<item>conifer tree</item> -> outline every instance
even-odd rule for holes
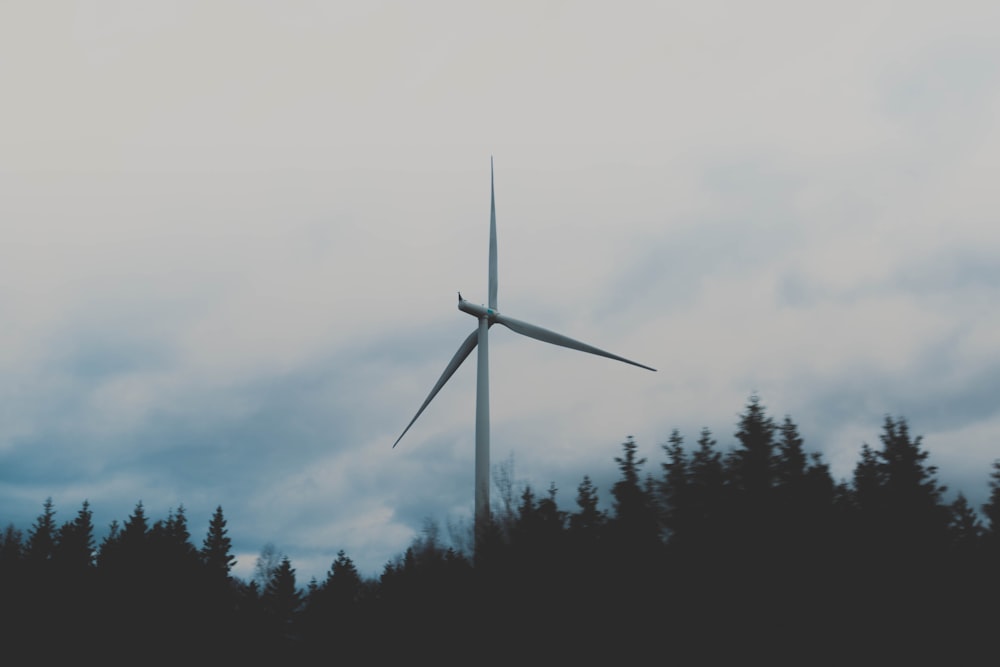
[[[774,475],[774,437],[776,428],[772,420],[767,414],[758,396],[752,395],[740,419],[736,436],[740,444],[729,456],[729,468],[734,486],[740,498],[740,505],[748,506],[752,512],[760,512],[769,497]]]
[[[959,492],[956,499],[950,506],[950,513],[949,530],[952,549],[966,558],[971,558],[978,549],[980,540],[984,531],[983,526],[964,494]]]
[[[288,633],[301,604],[301,594],[296,585],[295,571],[288,556],[283,556],[278,566],[274,571],[262,594],[262,601],[267,611],[280,625],[288,628],[283,633]]]
[[[989,499],[982,507],[983,512],[986,519],[985,529],[990,540],[1000,549],[1000,458],[993,462],[989,481],[990,493]]]
[[[863,443],[859,459],[853,471],[852,498],[854,507],[865,515],[874,516],[879,510],[882,500],[884,481],[884,471],[878,460],[878,456],[868,443]]]
[[[552,481],[545,496],[539,499],[535,508],[530,526],[529,547],[532,555],[527,567],[534,568],[535,572],[544,577],[551,577],[555,575],[554,568],[559,567],[564,557],[564,532],[567,514],[559,510],[556,498],[559,490]]]
[[[683,443],[683,438],[677,429],[673,429],[666,444],[662,445],[668,460],[662,464],[664,475],[660,485],[660,496],[665,524],[670,532],[670,540],[675,543],[680,539],[687,539],[690,526],[690,518],[688,502],[690,469]]]
[[[584,533],[594,535],[601,531],[606,521],[606,514],[599,509],[599,501],[598,490],[588,475],[584,475],[580,484],[577,488],[576,504],[580,509],[569,516],[569,527],[572,532],[578,534]]]
[[[922,446],[922,436],[911,437],[906,419],[895,420],[887,415],[880,438],[884,446],[878,453],[882,485],[881,504],[883,527],[901,546],[913,539],[923,542],[944,538],[948,515],[947,508],[941,504],[941,498],[947,487],[938,485],[936,478],[937,467],[926,463],[929,454]]]
[[[660,543],[660,528],[659,519],[654,500],[641,482],[642,478],[641,470],[647,459],[637,457],[637,444],[631,435],[622,443],[623,455],[614,459],[618,466],[622,477],[612,486],[611,493],[614,498],[613,507],[615,513],[610,525],[623,552],[632,552],[644,558],[653,556],[655,549]]]
[[[146,515],[143,503],[140,499],[136,504],[132,513],[127,518],[118,537],[118,548],[121,567],[133,576],[145,576],[150,565],[151,550],[149,542],[149,521]]]
[[[137,502],[133,512],[124,523],[121,535],[123,547],[138,551],[142,550],[145,545],[147,536],[149,529],[149,523],[142,500]]]
[[[517,520],[515,528],[515,534],[519,536],[529,536],[533,531],[533,527],[537,520],[536,510],[535,495],[533,489],[530,484],[526,484],[521,495],[521,501],[517,508]]]
[[[20,562],[22,558],[24,548],[22,531],[16,528],[13,523],[8,523],[2,534],[0,534],[0,573],[11,573]]]
[[[32,565],[47,563],[53,556],[56,543],[57,529],[54,517],[56,513],[54,509],[52,498],[48,497],[43,504],[43,513],[39,515],[29,531],[24,554],[26,562]]]
[[[227,523],[220,504],[216,509],[210,521],[208,531],[203,543],[200,553],[203,562],[211,575],[223,579],[228,578],[230,571],[237,561],[231,554],[232,543],[227,534]]]
[[[775,463],[775,471],[776,481],[779,486],[795,488],[804,480],[807,469],[807,458],[803,448],[803,441],[799,434],[797,425],[786,415],[782,424],[778,427],[779,437],[777,445],[777,455]]]
[[[688,486],[688,501],[691,526],[698,536],[697,540],[708,546],[708,540],[718,536],[720,529],[725,496],[725,471],[721,453],[716,448],[717,442],[713,437],[710,429],[703,427],[699,435],[697,446],[692,455],[690,465],[690,478]]]
[[[60,527],[54,552],[54,560],[58,562],[62,569],[78,573],[86,570],[94,566],[95,552],[95,543],[93,534],[92,511],[88,501],[84,499],[82,506],[74,520],[65,523]]]
[[[121,527],[117,519],[113,519],[108,528],[108,532],[102,540],[98,549],[97,558],[97,562],[98,566],[101,570],[106,572],[117,566],[120,561],[119,557],[121,537]]]
[[[323,590],[333,604],[342,609],[352,607],[361,597],[363,580],[352,560],[342,548],[333,562],[323,585]]]
[[[566,514],[558,509],[556,498],[558,490],[554,482],[552,482],[545,496],[539,500],[537,508],[537,514],[543,531],[550,536],[557,536],[561,533],[565,526],[566,518]]]

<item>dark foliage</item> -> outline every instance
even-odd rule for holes
[[[877,449],[864,443],[850,480],[835,481],[819,453],[809,453],[798,427],[789,416],[776,423],[755,395],[737,419],[734,446],[724,452],[706,427],[690,450],[676,429],[661,448],[665,459],[649,471],[633,437],[627,437],[614,461],[620,476],[607,492],[612,511],[601,511],[599,490],[586,475],[577,488],[572,511],[560,509],[555,485],[540,495],[529,485],[515,493],[510,469],[502,476],[501,505],[476,555],[443,546],[435,522],[374,580],[363,579],[348,554],[338,550],[325,579],[300,588],[291,559],[273,552],[250,584],[230,576],[234,560],[222,507],[216,508],[200,548],[194,547],[183,506],[152,522],[141,501],[123,523],[114,520],[97,546],[87,500],[74,518],[59,525],[51,498],[26,533],[10,524],[0,535],[0,618],[6,654],[34,656],[42,664],[57,654],[52,638],[107,665],[181,661],[187,664],[383,664],[402,659],[450,663],[543,662],[721,664],[750,661],[785,664],[946,662],[978,664],[992,654],[1000,585],[1000,459],[989,474],[990,498],[978,514],[960,491],[949,504],[921,438],[912,436],[906,419],[885,417]]]

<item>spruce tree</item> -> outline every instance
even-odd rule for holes
[[[956,499],[949,508],[950,512],[949,531],[951,546],[952,550],[962,556],[964,560],[973,558],[978,550],[979,544],[984,531],[983,526],[974,510],[963,493],[959,492]]]
[[[8,523],[2,534],[0,534],[0,574],[5,574],[12,573],[19,564],[22,558],[24,548],[22,531],[16,528],[13,523]]]
[[[55,521],[55,512],[52,498],[50,497],[44,501],[42,514],[38,516],[35,522],[29,530],[24,556],[26,561],[29,565],[36,566],[47,563],[52,559],[55,548],[57,536],[57,527]]]
[[[210,521],[208,530],[200,554],[202,561],[211,575],[220,579],[227,579],[232,568],[237,562],[231,553],[232,544],[226,527],[227,523],[220,504],[216,509]]]
[[[717,442],[713,437],[710,428],[703,427],[699,435],[697,446],[692,455],[689,468],[688,501],[690,520],[695,542],[703,545],[706,551],[717,552],[716,541],[721,535],[722,524],[726,487],[724,466],[721,453],[717,449]]]
[[[271,576],[262,594],[262,601],[266,610],[272,619],[277,622],[278,626],[284,628],[280,633],[287,636],[291,631],[291,627],[300,608],[302,596],[296,585],[295,571],[288,556],[283,556],[280,563]]]
[[[670,541],[675,544],[679,541],[689,538],[690,523],[689,492],[689,478],[691,473],[683,443],[683,438],[678,430],[674,429],[671,433],[667,443],[662,445],[668,460],[662,464],[663,474],[659,490],[664,522],[670,533]]]
[[[797,425],[786,415],[782,424],[778,427],[779,439],[777,445],[777,454],[775,462],[775,475],[778,486],[796,488],[803,480],[806,474],[807,466],[807,457],[803,448],[803,440],[799,434]]]
[[[352,560],[343,549],[339,550],[322,586],[325,594],[338,609],[342,611],[349,610],[361,597],[363,581]]]
[[[63,524],[59,530],[54,553],[54,559],[64,571],[71,571],[77,573],[88,570],[94,565],[95,557],[95,543],[93,534],[92,511],[88,501],[84,500],[80,509],[74,520]]]
[[[613,532],[622,554],[631,553],[638,558],[645,559],[653,557],[660,542],[660,524],[654,498],[651,497],[642,481],[642,466],[646,463],[646,459],[637,457],[637,444],[631,435],[622,444],[623,455],[614,459],[618,465],[621,477],[612,487],[614,516],[610,522],[609,527]]]
[[[985,529],[990,542],[993,543],[1000,551],[1000,458],[993,462],[989,481],[990,493],[989,499],[982,507],[983,513],[986,519]]]
[[[599,501],[598,490],[588,475],[584,475],[580,484],[577,488],[576,504],[580,509],[569,516],[569,528],[575,534],[582,534],[595,535],[602,530],[607,518],[604,512],[599,509]]]
[[[729,456],[729,468],[733,483],[739,497],[739,503],[753,512],[762,512],[769,497],[773,481],[775,464],[774,457],[775,444],[774,439],[776,427],[773,421],[767,414],[758,396],[752,395],[739,421],[736,435],[739,445]]]
[[[937,467],[926,463],[929,454],[922,446],[922,436],[911,437],[906,420],[886,416],[880,438],[884,447],[878,452],[882,486],[881,491],[881,526],[898,546],[908,549],[917,546],[938,546],[944,540],[948,516],[947,508],[940,502],[946,487],[938,485],[936,478]]]
[[[108,572],[119,566],[120,559],[121,527],[117,519],[113,519],[108,528],[108,532],[101,541],[97,554],[97,562],[99,569],[104,572]]]

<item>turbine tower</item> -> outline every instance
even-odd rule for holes
[[[474,549],[479,545],[490,518],[489,488],[490,484],[489,473],[490,466],[489,443],[490,428],[489,419],[489,385],[488,330],[494,324],[500,324],[519,334],[545,342],[605,357],[653,371],[656,369],[597,348],[535,325],[501,314],[497,308],[497,249],[495,200],[493,180],[493,161],[491,156],[491,193],[488,290],[488,306],[471,303],[458,294],[458,309],[478,318],[478,327],[463,342],[413,418],[393,445],[394,448],[474,348],[478,346],[476,414]]]

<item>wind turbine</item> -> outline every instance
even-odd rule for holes
[[[471,303],[458,294],[458,309],[478,318],[478,327],[463,342],[413,418],[393,445],[394,448],[433,399],[473,350],[478,346],[476,410],[475,491],[474,539],[478,543],[489,521],[489,469],[490,465],[489,450],[489,384],[488,329],[495,324],[500,324],[519,334],[545,342],[605,357],[653,371],[656,369],[611,353],[532,324],[501,314],[497,308],[497,249],[495,200],[493,180],[493,161],[491,156],[491,197],[488,288],[488,306]]]

